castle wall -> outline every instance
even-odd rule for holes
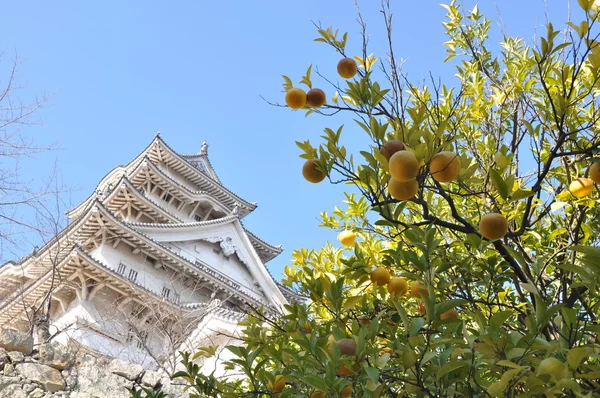
[[[188,283],[187,286],[170,271],[155,268],[144,253],[133,254],[130,246],[124,243],[120,243],[117,248],[113,248],[111,244],[107,243],[100,246],[91,252],[92,256],[107,265],[115,271],[118,271],[120,262],[126,266],[123,276],[129,278],[130,269],[138,272],[136,282],[151,291],[158,295],[162,295],[163,286],[171,290],[169,298],[175,300],[175,294],[180,294],[180,303],[193,302],[205,302],[207,299],[203,293]]]

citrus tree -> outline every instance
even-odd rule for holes
[[[340,231],[341,248],[329,244],[319,250],[297,249],[282,281],[306,297],[306,301],[288,305],[286,315],[274,320],[252,313],[244,323],[243,344],[229,348],[236,357],[225,364],[243,375],[226,381],[204,373],[194,361],[215,352],[208,347],[184,356],[185,370],[175,375],[188,381],[195,396],[250,397],[311,397],[564,396],[583,397],[600,396],[599,291],[600,273],[599,196],[594,184],[600,182],[600,164],[595,156],[600,147],[600,53],[599,2],[579,0],[583,18],[558,29],[549,23],[540,38],[529,44],[519,37],[505,37],[496,52],[487,43],[491,22],[476,8],[464,13],[456,2],[444,6],[447,60],[456,65],[456,76],[445,84],[415,84],[403,75],[394,51],[389,3],[382,6],[388,41],[386,61],[370,53],[363,22],[363,48],[357,56],[346,51],[347,34],[319,26],[317,39],[339,53],[338,76],[321,76],[328,86],[314,89],[310,67],[298,86],[284,75],[287,107],[330,116],[330,124],[343,114],[352,115],[353,125],[327,127],[320,143],[299,142],[305,180],[352,184],[343,208],[321,214],[322,226]],[[346,131],[363,134],[370,144],[353,154],[344,146]]]

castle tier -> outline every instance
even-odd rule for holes
[[[264,264],[279,254],[283,248],[268,244],[245,229],[242,219],[256,208],[256,204],[244,200],[222,185],[208,158],[206,143],[197,155],[181,155],[175,152],[157,135],[147,148],[128,164],[116,167],[103,178],[92,195],[66,214],[71,220],[68,226],[42,247],[18,262],[9,262],[0,267],[0,327],[9,327],[25,331],[31,330],[33,311],[45,302],[50,302],[50,331],[62,344],[75,344],[89,352],[139,363],[149,368],[173,369],[178,360],[177,352],[182,349],[194,349],[199,344],[221,345],[232,342],[238,323],[247,312],[262,307],[267,314],[281,314],[285,304],[298,298],[294,293],[274,281]]]

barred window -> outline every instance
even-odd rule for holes
[[[126,269],[126,265],[121,262],[118,267],[117,272],[118,274],[123,275],[125,274]]]
[[[130,269],[128,277],[128,279],[134,282],[136,281],[138,274],[138,272],[132,269]]]

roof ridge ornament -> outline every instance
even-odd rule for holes
[[[205,140],[202,144],[199,154],[202,155],[206,155],[208,150],[209,145]]]
[[[234,204],[231,214],[234,216],[239,217],[240,213],[240,206],[239,202],[236,201]]]

